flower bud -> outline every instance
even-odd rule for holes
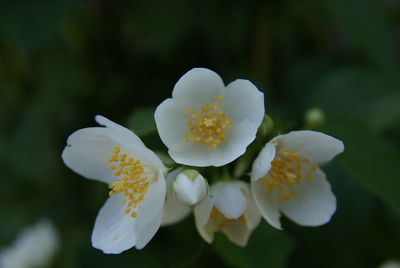
[[[323,111],[321,109],[317,108],[310,108],[305,114],[305,120],[306,128],[311,129],[317,129],[321,127],[324,123],[325,119],[325,115]]]
[[[179,174],[173,182],[172,186],[177,198],[184,204],[190,206],[196,205],[202,201],[206,196],[208,192],[208,184],[206,180],[198,171],[191,169],[187,169]]]

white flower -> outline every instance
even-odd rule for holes
[[[185,205],[192,206],[197,204],[204,200],[208,192],[208,183],[201,174],[195,170],[191,169],[187,169],[180,173],[173,182],[172,186],[175,193],[178,199]]]
[[[183,168],[178,168],[170,172],[169,172],[166,178],[167,190],[166,198],[164,208],[164,212],[162,222],[163,226],[174,224],[182,220],[190,214],[192,208],[184,204],[179,200],[177,198],[172,186],[173,182],[179,173],[180,174],[183,170]]]
[[[131,131],[101,116],[96,116],[96,122],[106,127],[94,127],[78,130],[68,138],[67,145],[62,154],[62,158],[67,166],[77,173],[87,178],[101,181],[109,185],[110,196],[101,209],[97,217],[92,235],[92,245],[106,253],[117,254],[134,246],[138,249],[143,248],[155,234],[161,224],[166,188],[164,173],[166,169],[158,157],[142,143],[140,139]]]
[[[41,220],[34,225],[23,230],[18,237],[12,246],[1,251],[0,252],[0,267],[9,268],[41,268],[47,266],[49,262],[56,252],[59,243],[57,234],[51,222],[45,220]]]
[[[230,241],[240,246],[245,246],[251,233],[260,222],[261,216],[255,204],[249,188],[248,184],[241,181],[224,181],[213,184],[210,189],[210,194],[203,202],[196,206],[194,211],[196,226],[200,234],[208,243],[212,243],[214,236],[214,232],[220,230],[227,236]]]
[[[244,153],[247,147],[255,138],[257,130],[262,121],[264,114],[264,96],[250,81],[239,79],[225,86],[219,75],[210,70],[202,68],[195,68],[185,74],[176,84],[172,93],[172,98],[166,100],[159,105],[155,113],[155,118],[159,134],[164,144],[168,147],[170,156],[178,163],[194,166],[221,166],[231,162]]]
[[[328,161],[345,149],[342,142],[332,137],[319,132],[311,131],[294,131],[285,135],[277,136],[263,148],[253,164],[251,178],[251,186],[255,201],[263,217],[274,227],[281,229],[280,218],[281,212],[296,223],[305,226],[318,226],[328,222],[336,209],[336,199],[323,171],[317,166]]]
[[[385,262],[378,267],[379,268],[400,268],[400,262],[395,260],[389,260]]]

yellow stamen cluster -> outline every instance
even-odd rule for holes
[[[279,190],[274,198],[278,201],[287,201],[291,199],[296,194],[293,188],[295,185],[300,183],[302,179],[302,173],[307,180],[312,180],[313,176],[311,173],[304,173],[303,166],[308,167],[308,170],[312,172],[316,171],[316,166],[310,164],[310,160],[307,158],[302,158],[298,156],[295,152],[291,150],[286,148],[283,152],[277,155],[272,162],[272,166],[270,170],[266,176],[262,178],[265,188],[272,192],[275,189]]]
[[[120,148],[115,146],[112,156],[108,160],[109,163],[112,163],[109,168],[114,171],[114,175],[121,178],[109,185],[110,190],[109,195],[111,196],[115,194],[123,193],[124,197],[122,204],[126,207],[124,211],[126,214],[130,214],[134,219],[137,215],[137,213],[140,209],[140,203],[143,199],[146,192],[147,192],[149,185],[149,181],[147,177],[143,177],[144,169],[141,164],[140,160],[136,160],[130,157],[126,154],[120,154]]]
[[[216,224],[218,229],[222,229],[226,227],[235,221],[238,221],[243,224],[247,223],[243,215],[242,215],[237,219],[227,219],[217,208],[213,207],[213,208],[210,215],[210,219],[214,221]]]
[[[189,116],[186,123],[188,129],[184,136],[184,140],[188,142],[194,142],[201,145],[206,145],[209,150],[213,150],[226,138],[228,133],[232,131],[232,120],[222,111],[225,105],[221,96],[214,96],[212,99],[212,103],[206,103],[201,107],[199,111],[191,110],[186,110],[186,112]]]

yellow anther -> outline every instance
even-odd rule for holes
[[[115,154],[111,156],[108,160],[108,162],[118,162],[118,159],[117,154],[116,156]]]
[[[144,170],[140,160],[136,160],[130,157],[126,154],[120,154],[121,151],[119,147],[115,147],[113,150],[113,155],[109,158],[109,162],[116,162],[116,165],[112,164],[109,168],[114,171],[113,175],[119,178],[109,185],[109,195],[119,194],[119,193],[123,194],[124,198],[121,202],[123,206],[126,206],[123,213],[130,214],[134,218],[136,217],[137,213],[140,209],[140,203],[143,199],[145,194],[148,190],[149,182],[148,178],[143,176]]]
[[[235,221],[237,221],[242,224],[246,224],[246,220],[243,215],[236,219],[228,219],[215,207],[213,207],[210,215],[210,219],[215,223],[219,230],[229,226],[231,224]]]
[[[124,162],[127,156],[127,154],[122,154],[120,157],[120,162]]]
[[[206,103],[197,111],[189,109],[185,111],[189,116],[186,120],[187,132],[183,134],[184,140],[187,142],[194,142],[198,144],[207,146],[208,150],[213,150],[227,137],[227,133],[231,132],[232,128],[232,120],[221,110],[224,106],[222,97],[218,96],[213,96],[212,99],[215,102],[219,102],[214,104],[210,103]]]
[[[216,101],[221,102],[223,101],[222,97],[218,96],[213,96],[212,99]]]
[[[264,187],[270,191],[277,189],[275,199],[278,201],[287,201],[291,199],[295,194],[295,186],[301,182],[302,178],[302,165],[306,165],[311,171],[315,171],[317,167],[313,165],[309,165],[310,159],[306,158],[302,158],[297,155],[297,153],[287,148],[286,148],[278,154],[271,163],[271,168],[267,175],[261,179],[264,183]],[[306,174],[305,177],[308,180],[312,180],[312,174]],[[277,141],[276,143],[273,145],[277,145]]]

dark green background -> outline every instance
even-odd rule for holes
[[[386,259],[400,259],[400,71],[400,1],[349,1],[274,1],[270,3],[259,1],[133,1],[129,2],[96,0],[76,1],[4,1],[0,4],[0,246],[10,245],[20,230],[44,216],[54,221],[61,237],[61,245],[51,267],[225,267],[376,267]],[[84,179],[64,166],[60,157],[68,135],[78,129],[94,125],[94,115],[101,114],[132,129],[142,130],[141,121],[147,116],[131,117],[143,107],[153,108],[170,95],[175,82],[187,71],[194,67],[207,67],[219,73],[226,83],[238,78],[250,79],[265,95],[267,112],[274,120],[278,130],[284,132],[305,127],[304,114],[310,108],[319,106],[326,114],[325,124],[319,129],[344,141],[346,147],[345,152],[324,168],[338,200],[338,209],[331,222],[319,228],[300,227],[284,219],[285,232],[277,231],[263,222],[253,234],[247,247],[242,249],[230,244],[222,235],[210,246],[204,243],[196,232],[192,217],[174,226],[161,228],[152,241],[141,251],[131,249],[120,255],[105,255],[90,246],[90,237],[95,217],[107,196],[107,188],[102,184]],[[156,134],[145,136],[145,143],[152,149],[163,149]]]

